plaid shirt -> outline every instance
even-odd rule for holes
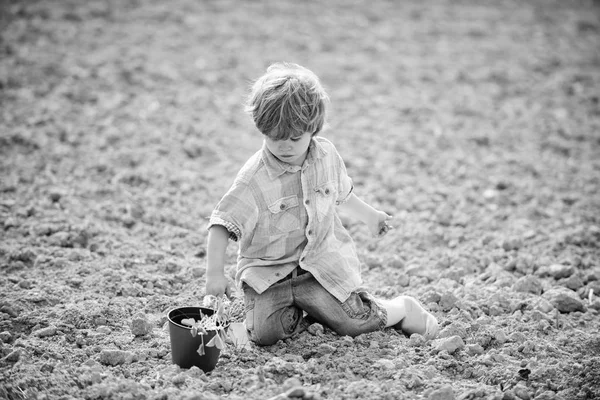
[[[246,282],[259,294],[290,273],[298,266],[310,272],[325,289],[342,302],[361,284],[360,265],[352,240],[336,213],[335,205],[345,202],[352,192],[353,187],[342,159],[331,142],[324,138],[315,136],[311,141],[306,160],[302,166],[295,166],[279,161],[265,146],[247,161],[238,174],[232,186],[220,201],[211,215],[208,227],[221,224],[229,231],[231,239],[239,242],[236,283]]]

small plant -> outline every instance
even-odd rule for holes
[[[193,318],[186,318],[181,320],[181,324],[191,327],[191,335],[195,337],[200,334],[202,342],[197,351],[200,356],[205,355],[205,346],[212,347],[216,347],[222,350],[226,345],[226,332],[231,320],[231,303],[223,297],[219,298],[209,295],[204,298],[203,303],[203,307],[213,309],[214,313],[211,315],[204,314],[200,308],[200,318],[198,321]],[[205,344],[204,341],[204,335],[207,335],[209,331],[215,331],[216,333],[212,339]]]

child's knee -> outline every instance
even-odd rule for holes
[[[285,335],[281,334],[281,333],[274,329],[270,329],[260,328],[254,327],[252,330],[248,329],[247,331],[249,340],[258,345],[265,346],[270,346],[275,344],[280,340],[285,338]]]
[[[295,333],[299,332],[302,328],[302,311],[296,307],[288,307],[282,309],[277,312],[272,314],[266,319],[256,319],[256,315],[250,315],[254,319],[248,324],[248,314],[246,325],[249,339],[257,344],[266,346],[275,344],[277,341],[291,337]]]
[[[250,340],[257,345],[262,346],[270,346],[275,344],[280,340],[284,338],[277,337],[273,335],[268,335],[270,336],[263,336],[259,337],[255,336],[249,336]]]

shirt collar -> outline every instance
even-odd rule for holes
[[[261,156],[269,176],[272,180],[287,172],[294,173],[307,167],[316,161],[315,160],[324,157],[327,153],[324,147],[313,137],[310,142],[307,156],[302,166],[296,166],[281,161],[274,156],[268,149],[265,143],[263,143],[262,152]]]

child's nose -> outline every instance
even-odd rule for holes
[[[292,147],[290,142],[286,140],[287,141],[282,141],[280,145],[280,149],[283,150],[290,150]]]

